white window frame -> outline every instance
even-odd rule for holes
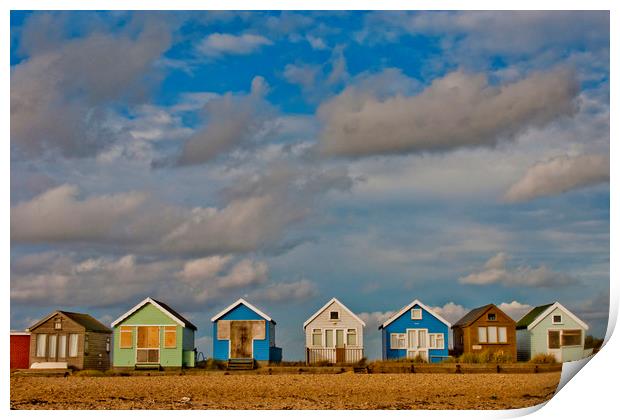
[[[325,342],[324,347],[327,348],[335,348],[335,336],[334,329],[323,329],[323,334],[325,338]],[[331,341],[331,345],[328,345],[328,336],[330,337]]]
[[[340,320],[340,311],[338,310],[330,310],[329,313],[329,320],[332,321],[336,321]],[[337,318],[332,318],[331,315],[332,313],[336,313],[337,314]]]
[[[442,333],[430,333],[432,334],[428,334],[429,343],[429,349],[443,350],[445,347],[445,343],[444,334]],[[440,339],[442,344],[441,347],[437,344]]]
[[[318,347],[322,347],[323,345],[323,333],[322,329],[318,328],[316,328],[311,330],[311,346]],[[314,339],[316,334],[318,334],[319,342],[318,344],[315,344]]]
[[[488,334],[487,327],[485,326],[483,327],[478,327],[478,343],[488,343]],[[480,333],[482,332],[480,331],[484,331],[484,341],[482,338]]]
[[[422,320],[422,309],[420,308],[412,308],[411,311],[411,319],[414,320]],[[420,315],[416,315],[416,313],[418,314]]]
[[[487,326],[487,343],[492,344],[496,344],[499,342],[498,339],[498,333],[497,326]],[[494,339],[492,339],[492,336],[491,331],[494,331]]]
[[[407,349],[407,342],[406,333],[391,333],[390,336],[390,348],[393,350],[403,350]],[[398,344],[402,341],[402,345]]]
[[[507,327],[503,326],[499,326],[498,329],[498,336],[497,334],[498,339],[498,343],[504,344],[508,342],[507,331]],[[500,332],[502,329],[504,332],[504,341],[502,341],[502,335]]]
[[[357,328],[347,328],[345,332],[345,345],[348,346],[357,346],[358,344],[358,333]],[[349,344],[349,335],[352,334],[354,338],[354,342],[353,344]]]
[[[556,314],[552,315],[552,325],[563,325],[563,318],[562,314]],[[555,322],[555,320],[554,320],[556,316],[558,316],[560,317],[560,321],[559,322]]]

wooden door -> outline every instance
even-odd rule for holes
[[[157,326],[138,326],[137,330],[136,363],[159,363],[160,359],[160,328]]]
[[[252,345],[253,347],[252,332],[252,321],[231,321],[230,330],[230,358],[253,358],[253,352]]]

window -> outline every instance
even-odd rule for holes
[[[420,308],[415,308],[411,310],[411,318],[414,320],[421,320],[422,318],[422,309]]]
[[[558,325],[557,324],[563,324],[562,315],[553,315],[552,320],[552,324]]]
[[[582,339],[582,330],[563,330],[561,336],[561,342],[562,346],[576,346],[581,345]]]
[[[49,338],[49,357],[52,358],[56,358],[57,346],[57,336],[55,335],[50,335]]]
[[[54,329],[57,330],[61,330],[62,328],[62,323],[60,318],[56,319],[55,318],[54,325]]]
[[[487,315],[487,320],[490,321],[496,321],[496,314],[494,313],[490,313],[488,314]]]
[[[60,335],[59,337],[58,352],[58,357],[63,359],[66,358],[67,339],[67,335]]]
[[[440,333],[436,334],[429,334],[429,348],[432,349],[444,349],[444,335]]]
[[[488,329],[488,342],[491,343],[496,343],[498,342],[497,338],[497,327],[493,326],[489,326]]]
[[[357,344],[357,330],[355,329],[348,329],[347,332],[347,345],[350,346],[356,346]]]
[[[499,342],[502,343],[507,343],[507,328],[505,327],[500,327],[498,328]]]
[[[121,326],[120,329],[120,347],[121,349],[125,349],[132,348],[133,346],[133,327]]]
[[[159,326],[141,326],[137,328],[137,348],[143,348],[157,349],[160,347]]]
[[[36,341],[36,357],[44,357],[46,356],[46,352],[47,334],[37,334]]]
[[[391,333],[391,341],[390,345],[391,349],[405,349],[406,347],[406,334],[395,333]]]
[[[560,347],[560,332],[558,331],[547,331],[548,337],[547,339],[549,346],[550,349],[559,349]]]
[[[77,334],[69,334],[69,357],[77,357],[78,355],[78,339],[79,335]]]
[[[339,312],[337,311],[330,311],[330,320],[339,320]]]
[[[330,330],[325,330],[325,347],[334,347],[333,334],[333,330],[329,329]]]
[[[177,346],[177,327],[175,326],[165,326],[164,329],[164,347],[167,348],[176,348]]]
[[[321,329],[313,329],[312,332],[312,345],[315,346],[322,346],[322,334]]]
[[[478,342],[481,343],[486,343],[487,341],[487,328],[485,327],[479,327],[478,330]]]

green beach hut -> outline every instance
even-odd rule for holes
[[[578,360],[588,356],[589,352],[584,350],[585,333],[588,329],[588,325],[558,302],[539,306],[534,308],[520,319],[517,323],[517,360],[526,361],[539,354],[546,354],[554,356],[557,362],[565,362]]]
[[[195,363],[195,352],[194,335],[197,328],[189,321],[169,306],[161,301],[147,297],[111,324],[113,331],[113,364],[115,368],[158,367],[193,367]]]

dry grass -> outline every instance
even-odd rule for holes
[[[215,372],[209,375],[195,376],[75,377],[11,377],[11,408],[18,409],[503,409],[527,407],[544,402],[552,396],[559,381],[560,373],[520,374],[376,374],[370,375],[347,373],[339,374],[293,375],[227,375]]]

